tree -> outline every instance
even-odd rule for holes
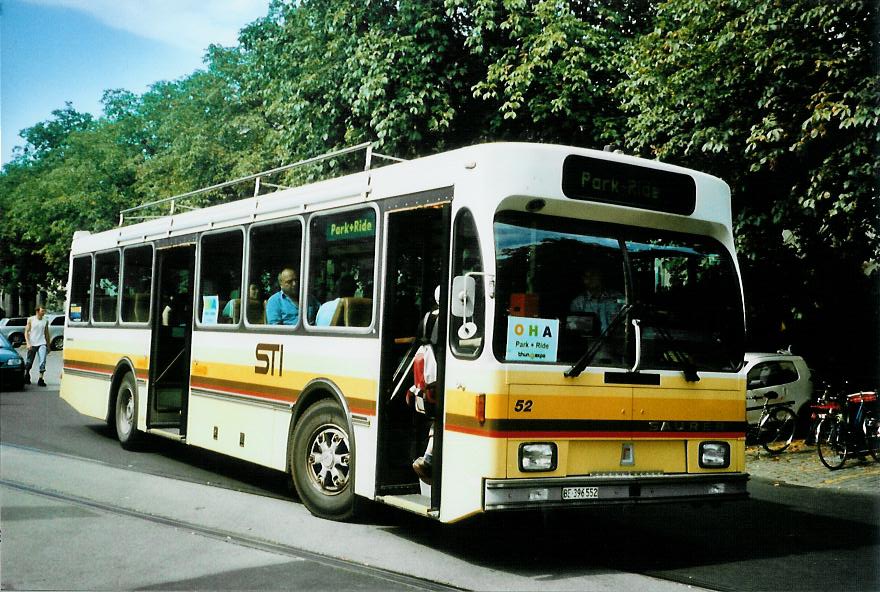
[[[243,94],[241,77],[246,69],[244,58],[239,50],[212,46],[206,56],[207,68],[177,81],[156,83],[141,98],[133,116],[137,122],[137,140],[143,148],[144,160],[138,170],[137,191],[148,199],[159,199],[209,186],[258,171],[271,161],[271,155],[264,146],[269,130],[258,108],[259,101]],[[189,205],[204,205],[230,195],[241,196],[242,188],[231,188],[227,194],[209,195]]]
[[[481,132],[484,137],[553,142],[598,148],[607,143],[619,143],[626,120],[618,102],[612,98],[612,91],[622,80],[623,73],[618,63],[619,54],[627,44],[651,25],[653,12],[650,0],[581,0],[495,1],[449,0],[450,12],[462,20],[468,46],[474,55],[482,58],[484,70],[473,88],[474,95],[482,101],[488,122]]]
[[[243,30],[240,39],[249,66],[245,80],[245,92],[259,99],[270,130],[274,151],[286,163],[374,139],[381,151],[407,157],[456,145],[469,132],[462,128],[461,115],[471,101],[470,92],[471,81],[462,40],[445,14],[443,2],[384,1],[356,4],[340,1],[285,2],[274,0],[266,17]],[[305,173],[309,179],[321,174],[321,168],[339,166],[332,163]]]
[[[47,259],[47,251],[53,251],[57,262],[57,254],[63,249],[45,242],[46,234],[65,222],[55,216],[50,195],[45,194],[42,179],[54,169],[53,163],[63,162],[67,155],[77,151],[77,137],[96,128],[91,114],[77,112],[68,101],[63,109],[53,110],[52,117],[20,132],[27,144],[14,150],[12,162],[6,165],[0,178],[0,209],[4,214],[0,223],[0,239],[5,247],[0,255],[0,287],[12,291],[21,290],[26,299],[32,298],[39,287],[48,286],[60,270],[51,268],[52,264]],[[65,235],[63,240],[69,247],[70,235]],[[62,267],[66,271],[66,251]]]
[[[879,171],[876,147],[880,109],[876,98],[880,89],[875,59],[877,48],[877,9],[874,3],[851,0],[793,0],[789,2],[765,2],[761,0],[714,0],[698,3],[682,0],[670,0],[659,5],[655,30],[633,41],[624,64],[628,77],[616,90],[630,116],[626,144],[637,153],[708,170],[728,180],[733,190],[737,232],[754,337],[768,339],[783,322],[790,329],[821,326],[824,331],[806,339],[816,358],[835,352],[862,365],[876,362],[865,355],[876,341],[876,300],[872,305],[870,276],[880,256],[877,179]],[[840,288],[843,284],[851,288],[845,297]],[[857,328],[861,332],[855,340],[850,333]]]

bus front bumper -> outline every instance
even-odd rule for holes
[[[591,476],[558,478],[514,479],[485,479],[484,484],[484,507],[485,511],[555,507],[586,507],[600,505],[692,501],[704,501],[709,502],[744,498],[748,496],[747,489],[748,473],[713,473],[711,474]]]

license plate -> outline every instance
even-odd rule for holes
[[[562,489],[562,500],[568,500],[598,499],[598,487],[566,487]]]

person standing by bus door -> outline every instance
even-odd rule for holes
[[[419,328],[419,338],[422,345],[416,353],[416,357],[422,356],[422,361],[420,365],[422,377],[416,369],[416,361],[414,361],[414,386],[410,389],[410,393],[424,397],[421,404],[414,402],[414,406],[417,412],[425,415],[430,418],[427,443],[424,453],[411,464],[414,471],[422,481],[429,485],[433,483],[433,442],[436,420],[436,406],[435,392],[437,388],[436,381],[436,360],[433,350],[438,344],[438,331],[440,288],[438,284],[434,292],[435,307],[424,316]]]
[[[27,349],[27,354],[25,380],[25,384],[31,384],[30,373],[35,357],[39,357],[39,378],[37,384],[42,387],[48,386],[44,380],[49,339],[48,319],[45,316],[45,309],[42,307],[37,307],[34,316],[29,317],[25,329],[25,337]]]

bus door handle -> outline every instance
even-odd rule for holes
[[[636,347],[635,358],[635,362],[630,372],[634,373],[638,372],[641,364],[641,338],[640,319],[632,319],[631,323],[635,330]]]

